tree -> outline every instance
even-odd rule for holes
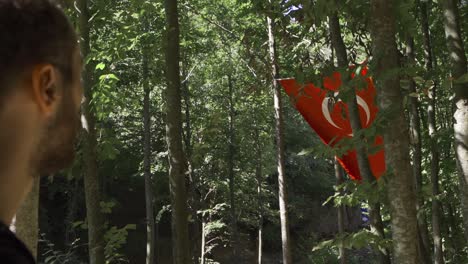
[[[267,18],[269,52],[271,67],[272,84],[274,95],[275,123],[276,132],[277,162],[279,192],[280,219],[281,221],[282,248],[283,254],[283,264],[288,264],[292,263],[291,246],[288,219],[288,213],[287,208],[288,204],[287,195],[287,190],[285,178],[285,162],[283,130],[283,120],[281,91],[277,81],[279,77],[279,69],[277,61],[274,32],[274,21],[270,15]],[[269,1],[270,5],[271,1]]]
[[[343,41],[337,12],[334,12],[329,18],[331,41],[336,54],[339,69],[347,73],[349,65],[346,47]],[[347,102],[350,122],[352,129],[354,135],[359,135],[362,127],[356,96],[355,87],[348,88],[349,92]],[[356,147],[358,165],[363,179],[368,183],[375,184],[376,180],[371,170],[366,147],[363,143]],[[371,228],[374,233],[382,239],[385,237],[380,210],[380,203],[377,201],[369,201],[369,215],[371,223]],[[379,250],[380,263],[390,263],[390,257],[388,252],[383,252]],[[349,77],[345,75],[342,77],[344,86],[348,85]],[[362,141],[365,142],[365,138],[361,137]],[[346,88],[342,89],[343,90],[347,90]]]
[[[395,41],[398,50],[398,70],[376,70],[379,54],[371,51],[373,39],[366,25],[374,25],[373,18],[387,19],[378,12],[370,13],[369,1],[359,0],[345,3],[327,0],[267,2],[263,1],[197,0],[177,2],[181,58],[164,60],[164,46],[173,52],[174,44],[167,45],[166,28],[164,1],[135,0],[131,1],[98,0],[89,3],[89,52],[85,59],[91,73],[92,99],[89,106],[95,117],[95,150],[98,168],[101,210],[108,216],[105,225],[105,257],[107,262],[151,263],[151,237],[155,237],[154,262],[172,263],[171,248],[174,241],[174,259],[187,253],[190,263],[230,263],[234,254],[238,263],[282,262],[282,225],[279,212],[286,207],[289,248],[295,263],[379,263],[379,251],[384,249],[391,253],[390,246],[399,246],[397,263],[402,261],[401,247],[406,251],[424,247],[431,253],[433,236],[447,263],[466,263],[467,259],[458,176],[454,157],[451,98],[453,91],[446,88],[462,79],[446,78],[450,70],[443,25],[443,15],[438,5],[432,5],[428,17],[414,18],[416,7],[423,7],[431,1],[393,1],[394,12],[384,11],[395,15],[396,38],[385,37],[386,43]],[[354,102],[352,92],[361,89],[362,77],[348,78],[361,67],[350,68],[369,58],[368,75],[376,80],[375,87],[380,93],[389,79],[399,75],[401,92],[395,108],[380,109],[376,119],[368,128],[354,126],[354,138],[343,140],[341,149],[324,146],[295,107],[295,98],[280,97],[281,86],[272,88],[272,79],[278,76],[279,66],[274,73],[272,62],[281,63],[281,75],[323,88],[323,76],[338,70],[344,78],[335,102],[350,107]],[[81,179],[85,174],[84,135],[73,169],[41,186],[40,231],[38,263],[89,263],[87,251],[80,246],[87,240],[85,199]],[[366,156],[374,152],[373,137],[395,128],[402,131],[388,143],[409,145],[411,155],[401,157],[412,164],[413,174],[407,174],[408,167],[392,162],[387,173],[376,181],[366,168]],[[411,182],[419,200],[407,201],[417,206],[419,238],[423,243],[411,239],[414,249],[402,242],[401,225],[390,222],[401,218],[389,204],[392,199],[405,200],[408,189],[389,187],[403,178]],[[364,178],[362,183],[346,180],[337,182],[331,158],[347,149],[358,149]],[[180,69],[170,71],[174,77],[180,70],[180,97],[166,88],[167,62],[177,64],[178,59]],[[189,249],[180,249],[178,223],[183,223],[188,220]],[[339,127],[348,129],[348,119],[357,113],[352,106],[350,114],[331,115]],[[74,23],[79,25],[80,15],[70,0],[61,0]],[[468,30],[466,23],[468,5],[458,2],[462,31]],[[275,113],[282,113],[282,142],[276,139]],[[271,22],[275,52],[271,60],[266,22]],[[166,125],[171,128],[172,139],[183,136],[183,146],[172,144],[167,151],[168,134]],[[180,192],[173,183],[186,187],[188,199],[179,208]],[[181,99],[182,117],[174,117],[174,94]],[[371,208],[368,224],[359,208],[364,200]],[[283,208],[279,208],[278,193],[287,187],[288,196]],[[407,114],[410,131],[394,119]],[[433,67],[428,69],[423,49],[432,53]],[[282,99],[281,110],[275,111],[273,91]],[[431,262],[431,254],[420,250],[421,263]],[[129,224],[147,232],[133,232],[120,228]],[[283,146],[283,163],[278,163],[278,142]],[[362,116],[367,109],[362,103],[357,111]],[[278,165],[282,168],[283,178],[278,182]],[[435,165],[439,165],[437,179],[432,176]],[[416,226],[412,219],[404,222],[410,228]],[[439,230],[433,216],[439,213]],[[430,49],[425,44],[430,29]],[[375,51],[386,47],[380,41]],[[390,152],[392,158],[398,150],[395,146]],[[383,61],[394,65],[393,57]],[[186,216],[180,216],[181,208],[185,208]],[[432,208],[438,202],[440,211]],[[378,25],[376,30],[389,30]],[[148,220],[155,219],[155,228]],[[465,46],[468,38],[462,35]]]
[[[236,149],[235,144],[235,112],[233,82],[231,75],[228,75],[228,86],[229,90],[228,95],[229,114],[228,121],[229,121],[228,128],[228,139],[229,143],[228,150],[228,157],[227,161],[228,165],[229,183],[229,195],[231,215],[231,230],[232,256],[232,260],[235,261],[237,254],[236,250],[238,238],[237,237],[237,220],[236,213],[235,190],[235,170],[234,172],[235,163],[234,165]]]
[[[185,180],[186,170],[186,163],[183,148],[182,137],[181,98],[180,85],[181,87],[179,66],[180,58],[180,50],[178,12],[177,0],[165,0],[166,25],[167,29],[166,35],[167,39],[166,46],[166,80],[167,84],[166,93],[166,138],[168,147],[170,188],[172,207],[172,225],[173,247],[173,264],[188,264],[190,261],[189,252],[188,222],[187,201],[186,184]]]
[[[422,209],[424,202],[422,198],[422,153],[421,124],[419,112],[419,101],[416,96],[412,96],[409,100],[410,138],[413,150],[413,171],[416,196],[416,206],[418,221],[418,250],[423,263],[430,263],[430,259],[429,242],[427,234],[427,224],[425,218],[425,213]],[[415,67],[414,39],[411,36],[407,37],[406,47],[407,67]],[[414,95],[417,94],[415,81],[410,77],[408,77],[409,87],[409,92]],[[437,230],[441,231],[438,223],[433,221],[434,238]],[[440,249],[435,244],[435,248]],[[434,198],[433,203],[436,202]],[[440,234],[438,236],[440,239]]]
[[[262,189],[262,155],[261,150],[258,150],[258,157],[256,171],[257,186],[258,200],[259,219],[258,222],[258,233],[257,242],[258,246],[257,255],[257,262],[258,264],[262,264],[263,252],[263,210]]]
[[[402,97],[400,87],[400,80],[397,74],[399,68],[398,53],[396,43],[395,3],[391,0],[371,0],[372,25],[371,32],[373,43],[373,51],[375,70],[375,76],[380,111],[390,115],[388,125],[383,134],[387,168],[390,172],[387,176],[387,195],[390,201],[390,209],[395,263],[419,263],[419,259],[417,247],[418,243],[417,223],[413,175],[411,166],[409,162],[409,148],[408,129],[404,114]]]
[[[151,170],[151,127],[150,104],[150,92],[151,92],[149,80],[148,58],[149,54],[146,45],[143,40],[142,47],[142,75],[144,92],[143,107],[143,130],[144,162],[145,192],[146,217],[147,241],[147,249],[146,264],[151,264],[155,263],[155,221],[153,203],[153,184]],[[143,32],[148,31],[147,18],[143,15]]]
[[[451,0],[438,0],[443,11],[444,21],[444,27],[447,46],[449,52],[451,65],[451,74],[454,80],[453,86],[455,94],[454,102],[455,106],[454,119],[454,143],[458,172],[459,177],[463,219],[465,236],[466,241],[468,241],[468,146],[468,101],[467,82],[457,82],[457,79],[467,74],[467,58],[465,53],[463,39],[461,33],[457,3],[459,1]]]
[[[257,184],[257,189],[258,211],[258,222],[257,251],[257,263],[262,264],[263,256],[263,236],[264,214],[264,205],[263,207],[264,202],[262,197],[263,193],[262,189],[263,175],[263,168],[262,161],[263,163],[262,153],[262,149],[260,141],[260,130],[258,122],[254,121],[253,128],[253,136],[255,144],[256,161],[255,172],[255,176]],[[255,115],[255,120],[258,117]],[[258,109],[254,109],[255,112]]]
[[[345,205],[340,205],[337,209],[338,235],[343,236],[345,232]],[[336,185],[338,186],[342,184],[343,184],[344,180],[343,170],[337,159],[335,157],[334,165],[335,169]],[[340,247],[339,248],[339,256],[340,262],[341,264],[345,264],[349,261],[348,260],[346,249],[344,243],[341,243]]]
[[[86,202],[88,237],[88,244],[90,264],[105,264],[104,246],[104,217],[101,211],[101,197],[100,180],[98,172],[97,141],[95,124],[96,119],[92,103],[93,101],[93,71],[94,69],[92,63],[88,62],[84,67],[83,78],[84,94],[86,99],[83,104],[84,116],[86,121],[85,130],[83,135],[84,139],[83,153],[84,165],[84,182]],[[90,54],[90,9],[88,5],[88,0],[80,0],[79,4],[80,14],[80,27],[81,39],[80,41],[83,57],[87,58]]]

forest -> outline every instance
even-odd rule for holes
[[[60,4],[76,28],[85,65],[82,80],[86,99],[82,106],[83,129],[74,166],[58,174],[37,178],[32,191],[16,216],[13,228],[42,264],[109,263],[184,264],[291,263],[468,264],[468,73],[467,64],[468,36],[468,0],[280,0],[60,0]],[[349,130],[341,138],[329,131],[320,133],[312,119],[327,112],[328,125]],[[327,99],[322,105],[304,103],[312,85]],[[326,79],[336,73],[342,78],[335,91],[326,90]],[[362,95],[371,83],[376,95],[363,107]],[[298,88],[294,96],[289,93],[283,80],[292,80]],[[386,169],[377,173],[373,156],[381,152],[380,164]],[[304,113],[319,106],[322,112]],[[354,164],[354,170],[345,167],[348,161]]]

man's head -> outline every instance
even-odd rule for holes
[[[0,0],[0,144],[7,147],[0,150],[0,158],[21,150],[28,160],[32,173],[39,175],[46,175],[64,168],[72,162],[74,157],[74,144],[79,128],[79,111],[82,97],[81,76],[81,58],[75,32],[65,15],[59,8],[48,0]]]

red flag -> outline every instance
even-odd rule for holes
[[[311,84],[301,85],[293,79],[285,79],[279,81],[284,88],[287,94],[292,98],[296,105],[296,107],[311,127],[319,136],[325,144],[333,146],[342,139],[353,137],[352,130],[348,117],[348,112],[347,105],[340,100],[335,101],[329,94],[336,93],[341,85],[340,72],[334,72],[331,77],[325,77],[323,84],[325,89],[321,89]],[[362,127],[365,128],[369,127],[376,117],[378,109],[374,102],[376,91],[371,78],[366,78],[367,88],[356,91],[356,95]],[[352,150],[338,159],[340,163],[353,180],[360,180],[361,178],[357,161],[356,151]],[[385,171],[385,161],[383,148],[375,154],[368,156],[373,175],[378,179]],[[379,135],[375,142],[375,146],[382,146],[383,142],[383,138]],[[360,73],[364,76],[367,72],[364,70]]]

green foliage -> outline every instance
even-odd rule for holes
[[[44,246],[44,252],[41,254],[44,259],[44,264],[80,264],[81,262],[78,256],[77,250],[81,247],[79,238],[74,241],[67,247],[66,251],[57,250],[54,244],[45,238],[45,234],[41,234],[41,239],[39,240],[39,244]]]
[[[362,202],[367,200],[370,203],[375,203],[385,201],[385,181],[381,180],[371,183],[364,182],[348,181],[338,186],[335,186],[335,194],[327,199],[323,204],[324,205],[328,204],[331,201],[333,201],[336,207],[343,205],[352,207],[361,205]]]
[[[369,60],[369,76],[375,76],[370,35],[370,16],[369,1],[292,0],[275,2],[269,7],[266,1],[222,0],[180,1],[182,106],[185,149],[191,170],[188,179],[190,223],[199,229],[193,235],[196,242],[202,218],[206,225],[208,263],[218,263],[217,252],[230,245],[229,160],[233,159],[236,218],[239,233],[250,237],[244,246],[254,244],[261,210],[263,218],[265,250],[272,254],[281,250],[277,189],[277,179],[273,100],[271,89],[272,78],[268,53],[265,17],[268,13],[276,19],[276,35],[281,77],[294,77],[301,83],[311,82],[321,88],[323,77],[336,70],[348,75],[352,70],[336,68],[336,57],[330,46],[328,16],[337,11],[350,63],[357,65],[352,71],[359,73],[363,61]],[[132,253],[130,241],[143,241],[142,234],[130,231],[137,227],[126,223],[142,223],[144,200],[134,193],[143,194],[143,152],[142,129],[143,89],[142,70],[143,58],[146,53],[149,73],[151,129],[151,187],[154,193],[155,219],[160,231],[170,229],[170,193],[167,175],[168,166],[165,136],[164,95],[164,13],[162,1],[134,0],[119,1],[98,0],[91,3],[91,54],[84,60],[92,66],[94,83],[92,104],[96,117],[99,173],[103,176],[103,200],[99,206],[109,219],[106,228],[106,254],[109,263],[126,261]],[[399,171],[394,167],[375,184],[348,181],[336,187],[332,159],[363,145],[371,155],[380,149],[368,144],[387,129],[395,112],[380,112],[372,126],[357,133],[353,139],[342,140],[331,147],[323,145],[294,107],[294,101],[283,94],[287,179],[291,232],[298,245],[294,253],[297,263],[337,263],[337,247],[343,243],[352,252],[349,263],[368,263],[371,248],[389,247],[390,240],[380,240],[367,230],[354,225],[354,232],[330,239],[336,234],[334,206],[365,206],[364,201],[383,203],[384,226],[389,230],[388,197],[385,197],[386,178]],[[456,80],[449,78],[449,55],[446,51],[441,11],[433,0],[429,15],[436,67],[430,73],[424,66],[423,39],[420,31],[419,2],[398,0],[394,11],[398,21],[398,48],[402,55],[402,67],[386,73],[382,77],[402,77],[401,84],[405,100],[415,98],[419,99],[422,128],[423,169],[423,185],[420,195],[425,202],[419,212],[431,227],[432,199],[438,199],[443,204],[443,236],[447,263],[464,263],[467,257],[466,243],[462,237],[460,203],[457,177],[452,145],[453,141],[451,91],[452,83],[467,83],[467,74]],[[427,124],[428,90],[437,86],[437,124],[436,139],[441,155],[440,169],[442,193],[435,197],[431,194],[429,138]],[[66,253],[53,249],[50,243],[45,255],[48,263],[73,263],[78,244],[68,246]],[[76,189],[51,179],[48,190],[50,199],[62,192],[72,197]],[[235,141],[233,157],[229,153],[229,97],[233,97]],[[408,66],[404,54],[405,43],[408,36],[414,37],[416,50],[416,65]],[[87,225],[83,211],[66,223],[80,238]],[[362,89],[364,78],[356,77],[344,85],[338,99],[347,100],[351,88]],[[67,175],[69,181],[80,179],[84,172],[79,159]],[[140,211],[128,213],[127,200],[134,198]],[[466,22],[468,5],[464,2],[460,8],[461,19]],[[328,233],[316,226],[323,222],[333,226]],[[416,82],[416,92],[408,92],[410,80]],[[68,12],[75,21],[78,13],[69,6]],[[229,95],[228,78],[232,79],[233,91]],[[255,174],[260,167],[261,172],[259,185]],[[77,208],[85,207],[79,199]],[[159,239],[169,239],[164,232]],[[461,23],[466,30],[468,23]],[[288,10],[293,6],[302,8]]]
[[[347,249],[362,249],[370,246],[378,250],[382,250],[384,248],[391,248],[392,244],[392,241],[388,239],[383,239],[368,230],[364,229],[352,234],[344,234],[333,239],[320,242],[318,245],[313,248],[313,251],[321,250],[325,248],[332,248],[336,249],[341,246],[343,246]]]
[[[112,208],[116,205],[116,203],[115,201],[111,201],[105,202],[106,201],[102,201],[100,202],[101,212],[105,214],[110,214],[112,212]]]
[[[106,243],[105,248],[106,263],[129,263],[129,262],[122,253],[119,253],[123,245],[127,244],[127,239],[129,230],[136,230],[136,224],[128,224],[122,228],[118,228],[114,226],[108,229],[105,235],[105,239]]]

